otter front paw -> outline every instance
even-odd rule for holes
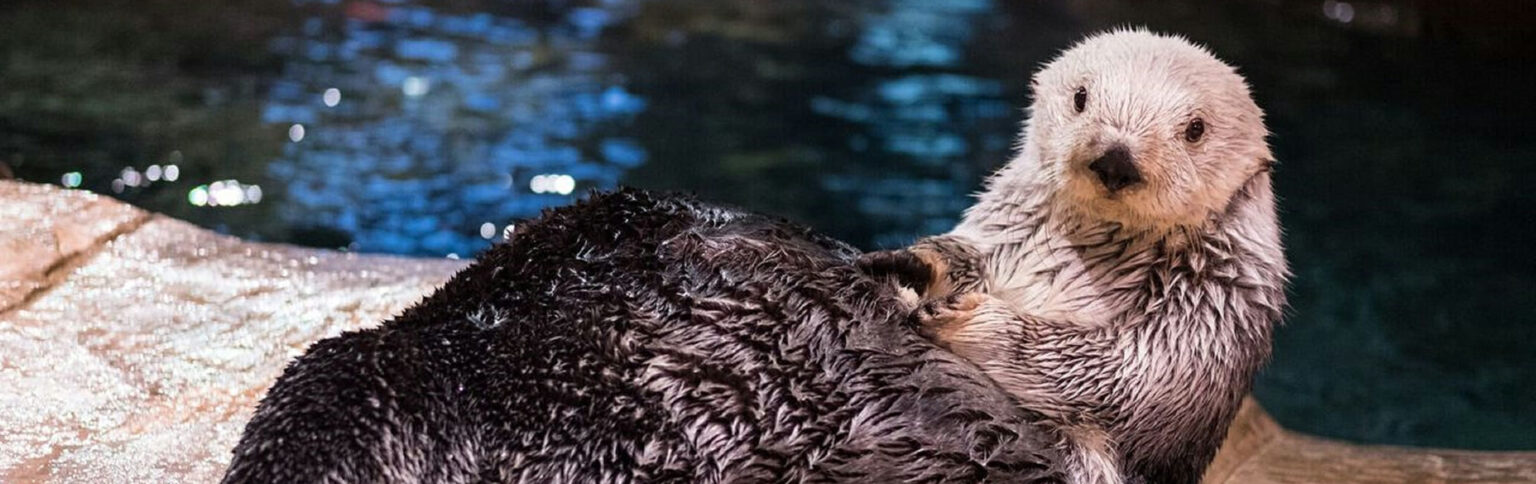
[[[964,327],[966,323],[974,318],[977,310],[988,297],[984,294],[976,292],[953,294],[946,297],[929,300],[925,302],[911,314],[911,321],[921,335],[943,346],[955,332]]]
[[[936,274],[932,265],[912,251],[907,249],[891,250],[866,253],[859,258],[856,265],[862,272],[874,278],[891,277],[899,284],[909,288],[921,295],[929,288]]]

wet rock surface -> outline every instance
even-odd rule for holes
[[[390,258],[242,242],[83,192],[1,182],[0,281],[4,281],[0,330],[0,463],[0,482],[209,482],[218,480],[239,434],[259,398],[288,361],[314,341],[347,330],[375,325],[432,290],[464,264],[457,261]]]
[[[61,190],[49,186],[3,182],[0,186],[0,238],[0,311],[9,309],[48,284],[49,276],[68,271],[60,267],[82,253],[93,251],[100,242],[134,226],[148,218],[147,214],[111,199],[83,191]]]

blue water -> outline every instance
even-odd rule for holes
[[[1536,140],[1529,136],[1533,55],[1531,14],[1493,1],[1455,8],[1420,2],[1191,1],[1156,4],[1102,1],[854,0],[335,1],[126,2],[16,0],[0,10],[0,174],[91,190],[241,237],[365,252],[470,257],[519,221],[598,189],[624,184],[681,191],[794,218],[866,248],[893,247],[950,228],[985,175],[1008,158],[1023,115],[1029,75],[1040,63],[1087,32],[1130,23],[1186,34],[1242,68],[1269,117],[1289,253],[1296,272],[1289,323],[1280,333],[1275,362],[1255,392],[1287,427],[1359,441],[1480,448],[1536,448],[1536,308],[1536,258],[1532,258]]]

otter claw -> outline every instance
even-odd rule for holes
[[[926,301],[913,312],[911,318],[919,333],[925,337],[937,341],[943,341],[947,334],[958,328],[967,321],[973,318],[975,310],[981,305],[983,298],[980,293],[960,293]]]

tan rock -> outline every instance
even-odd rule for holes
[[[1484,452],[1353,444],[1294,433],[1280,428],[1252,398],[1245,401],[1217,458],[1207,470],[1204,481],[1208,483],[1280,484],[1341,483],[1374,484],[1447,483],[1536,483],[1536,452]]]

